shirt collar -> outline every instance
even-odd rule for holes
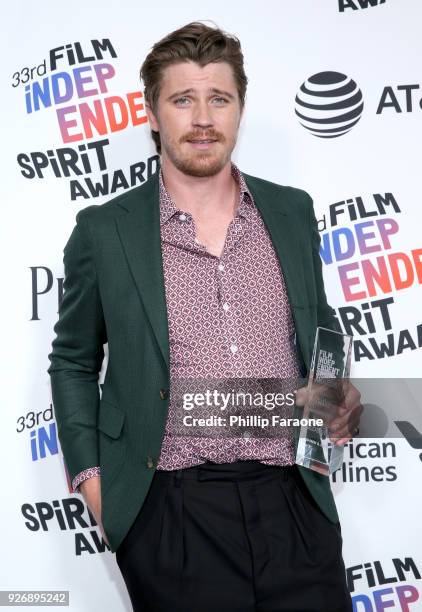
[[[239,187],[240,193],[240,202],[237,207],[236,216],[240,215],[245,218],[249,216],[253,207],[253,199],[242,174],[234,162],[231,162],[231,172]],[[160,167],[159,174],[159,189],[160,211],[160,226],[162,225],[175,214],[181,214],[183,211],[177,207],[171,198],[164,184],[162,170]]]

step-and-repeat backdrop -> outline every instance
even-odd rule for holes
[[[81,495],[71,494],[58,438],[47,370],[58,306],[63,290],[63,248],[73,228],[77,211],[91,204],[99,205],[147,180],[157,169],[158,162],[145,112],[139,68],[152,44],[171,31],[193,20],[209,20],[241,39],[249,82],[246,110],[234,157],[241,171],[309,191],[313,198],[322,239],[321,249],[327,293],[345,332],[354,334],[353,376],[402,380],[421,376],[422,319],[421,108],[422,6],[418,0],[309,0],[230,3],[220,0],[148,3],[120,2],[33,3],[21,0],[4,9],[1,27],[3,104],[2,117],[2,351],[3,394],[1,459],[2,475],[0,589],[70,590],[70,609],[80,612],[130,610],[129,600],[113,554],[108,551]],[[422,533],[420,515],[422,504],[422,432],[407,420],[407,437],[357,439],[346,447],[343,467],[331,477],[343,528],[344,557],[356,612],[422,610]]]

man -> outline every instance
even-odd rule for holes
[[[96,519],[125,579],[134,610],[195,612],[224,611],[346,612],[352,605],[345,581],[340,525],[328,478],[296,465],[294,444],[289,437],[261,438],[183,436],[176,429],[176,401],[171,401],[177,380],[294,378],[308,373],[311,347],[317,325],[339,329],[325,296],[319,254],[319,238],[311,198],[306,192],[242,174],[231,160],[244,107],[247,82],[238,39],[197,22],[176,30],[154,45],[142,67],[147,112],[162,167],[147,183],[100,206],[89,206],[77,214],[77,223],[64,250],[65,283],[49,370],[60,444],[75,489],[81,492]],[[359,420],[359,394],[351,391],[332,431],[342,444],[350,438]],[[108,341],[109,359],[101,399],[97,380]]]

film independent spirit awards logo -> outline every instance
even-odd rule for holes
[[[333,71],[324,71],[311,76],[301,85],[295,100],[295,112],[301,125],[313,135],[322,138],[334,138],[346,134],[360,120],[364,106],[362,93],[354,80],[342,73]]]

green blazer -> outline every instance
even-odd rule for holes
[[[55,336],[49,356],[52,396],[59,438],[65,462],[71,479],[88,467],[101,466],[102,523],[112,552],[116,551],[135,519],[147,494],[159,457],[167,417],[170,385],[169,372],[169,341],[159,222],[159,185],[157,172],[144,184],[120,195],[102,205],[90,205],[77,213],[75,226],[64,249],[64,294],[59,307],[59,317],[54,327]],[[326,303],[319,246],[320,241],[311,197],[304,191],[243,174],[269,232],[283,271],[296,329],[298,346],[307,374],[317,325],[339,330],[333,309]],[[300,472],[312,496],[330,521],[339,521],[328,477],[299,466]],[[107,341],[109,356],[101,398],[98,380]]]

